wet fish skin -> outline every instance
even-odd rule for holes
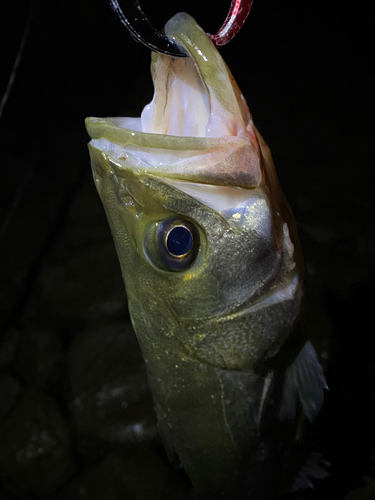
[[[274,368],[268,364],[295,330],[302,298],[302,260],[293,216],[279,186],[269,150],[256,129],[241,94],[217,52],[193,20],[185,15],[170,22],[169,31],[190,53],[208,94],[210,117],[216,109],[224,124],[213,121],[212,128],[221,131],[230,120],[228,131],[237,135],[202,137],[170,136],[170,118],[165,114],[172,99],[167,75],[195,78],[185,71],[184,63],[159,55],[153,58],[152,68],[157,97],[152,117],[155,133],[149,133],[145,124],[117,120],[87,119],[87,128],[93,140],[89,147],[95,182],[108,217],[118,254],[128,297],[130,314],[145,360],[161,433],[171,456],[181,462],[198,493],[236,499],[243,488],[256,499],[269,498],[283,482],[280,474],[297,421],[296,411],[305,385],[314,386],[312,405],[308,395],[306,407],[313,408],[311,419],[319,411],[325,380],[309,345],[289,368]],[[162,221],[189,221],[200,235],[195,264],[182,271],[169,270],[160,255],[156,237]],[[300,370],[305,359],[316,369]],[[150,158],[162,159],[157,169]]]
[[[241,300],[232,292],[241,276],[233,274],[233,266],[222,267],[229,258],[234,265],[241,258],[251,260],[252,247],[248,247],[248,254],[244,254],[237,241],[246,235],[246,230],[237,234],[220,215],[152,177],[134,179],[132,173],[115,183],[110,173],[97,180],[115,239],[128,295],[130,315],[144,355],[161,431],[171,449],[175,452],[190,476],[197,491],[214,491],[232,480],[233,472],[240,469],[243,454],[251,449],[265,461],[272,448],[265,449],[264,439],[260,434],[261,406],[265,377],[254,373],[254,366],[263,360],[265,352],[276,351],[280,340],[286,337],[298,314],[300,294],[292,295],[288,300],[265,307],[252,305],[242,308]],[[184,273],[158,273],[142,255],[144,235],[152,223],[172,217],[189,218],[202,228],[201,241],[207,241],[201,248],[195,268]],[[260,283],[257,278],[248,287],[253,295],[259,294],[267,281],[277,280],[280,276],[276,273]],[[207,256],[204,246],[221,246],[231,239],[234,245],[221,252]],[[137,202],[127,207],[121,202],[125,197],[123,185],[138,201],[136,215],[132,209]],[[280,268],[279,258],[271,255],[267,260],[274,263],[275,272]],[[247,236],[252,240],[251,219],[250,215]],[[265,202],[263,195],[253,193],[257,201]],[[114,165],[108,162],[108,169],[114,170]],[[136,216],[137,226],[130,223]],[[264,207],[262,202],[258,208],[263,212]],[[269,246],[261,239],[260,245]]]

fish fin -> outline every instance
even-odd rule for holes
[[[269,402],[270,397],[274,386],[275,370],[270,370],[267,374],[264,382],[262,394],[256,419],[257,424],[260,425],[263,416],[266,408]]]
[[[281,421],[292,421],[296,418],[298,402],[300,403],[303,412],[311,423],[314,420],[320,410],[324,400],[324,390],[328,389],[322,367],[320,363],[314,348],[310,341],[307,341],[291,365],[286,368],[284,378],[284,383],[279,416]]]
[[[317,479],[323,479],[329,475],[327,468],[329,468],[331,464],[319,453],[311,452],[307,457],[292,485],[292,492],[296,491],[310,488],[311,489],[314,487],[312,481],[312,480]]]

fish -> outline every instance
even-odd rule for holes
[[[180,12],[165,25],[165,32],[188,56],[180,59],[152,52],[151,70],[155,91],[152,101],[144,108],[139,118],[86,118],[86,128],[91,138],[89,149],[94,180],[109,221],[123,275],[132,323],[144,357],[161,435],[170,459],[185,470],[196,493],[204,498],[269,498],[286,488],[291,443],[296,442],[301,419],[313,421],[323,404],[326,380],[313,344],[301,334],[299,322],[303,291],[303,261],[294,218],[280,186],[270,151],[255,125],[244,97],[217,49],[191,16]]]

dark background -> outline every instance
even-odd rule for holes
[[[104,0],[67,0],[63,2],[3,0],[0,5],[0,38],[1,42],[0,97],[4,94],[27,25],[28,33],[14,83],[0,119],[0,327],[0,499],[172,499],[189,498],[189,486],[182,472],[173,471],[157,438],[154,414],[140,353],[131,330],[119,268],[105,216],[92,182],[86,144],[89,139],[82,124],[86,116],[138,116],[144,105],[151,100],[153,91],[149,71],[150,51],[131,40]],[[373,345],[374,329],[375,236],[374,225],[374,80],[371,2],[310,2],[299,0],[256,0],[248,20],[236,39],[220,50],[250,105],[255,122],[272,150],[279,177],[297,220],[306,262],[306,328],[329,355],[327,377],[330,389],[325,406],[308,436],[313,449],[331,462],[329,478],[316,482],[315,489],[294,495],[300,499],[375,499],[375,369]],[[159,28],[176,12],[186,10],[209,32],[216,32],[225,17],[230,1],[144,0],[141,6]]]

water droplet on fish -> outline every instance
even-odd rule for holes
[[[135,424],[133,428],[134,433],[137,435],[142,435],[143,431],[143,426],[140,424]]]

